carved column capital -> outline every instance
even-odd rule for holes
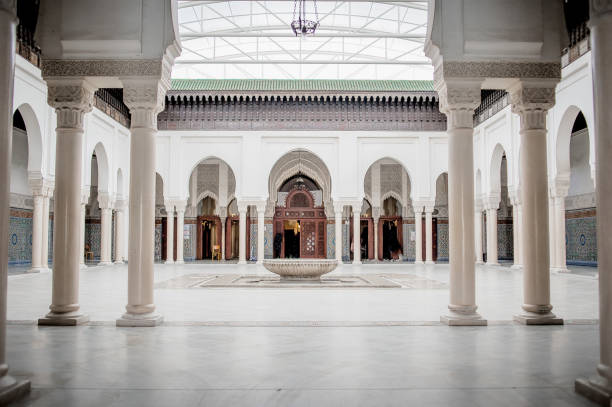
[[[118,212],[123,212],[127,206],[127,201],[123,199],[117,199],[114,203],[114,209]]]
[[[547,111],[555,104],[555,88],[557,80],[528,83],[523,81],[519,81],[508,90],[510,97],[512,108],[512,112],[518,114],[521,118],[521,130],[546,130],[546,119]]]
[[[436,87],[440,100],[440,111],[447,115],[447,129],[462,128],[473,128],[473,118],[475,109],[481,104],[481,81],[468,80],[456,81],[450,81],[442,80],[437,83]]]
[[[112,209],[114,205],[113,206],[114,203],[110,194],[106,193],[99,193],[97,198],[99,205],[100,209]]]
[[[126,78],[122,80],[124,86],[123,97],[123,101],[130,110],[131,116],[131,127],[136,128],[141,127],[157,129],[157,114],[162,111],[164,106],[164,100],[168,87],[167,81],[159,79]]]
[[[83,79],[45,79],[48,86],[48,104],[56,110],[57,116],[57,129],[68,128],[83,128],[83,121],[84,115],[92,110],[94,97],[95,87]]]
[[[187,201],[183,200],[178,200],[180,201],[175,201],[175,207],[177,214],[180,213],[184,213],[186,209],[187,203]]]

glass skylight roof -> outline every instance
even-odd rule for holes
[[[177,60],[173,72],[173,78],[249,79],[433,79],[433,68],[422,51],[427,27],[427,1],[316,1],[320,25],[313,37],[295,37],[290,26],[293,16],[294,1],[179,1],[179,22],[183,53]],[[310,0],[307,9],[309,15],[314,12]]]

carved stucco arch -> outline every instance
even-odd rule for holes
[[[313,153],[306,150],[301,149],[291,151],[279,158],[270,171],[268,182],[268,190],[269,194],[268,203],[266,210],[266,216],[271,216],[278,199],[278,191],[286,180],[296,175],[302,174],[312,179],[321,189],[323,196],[323,202],[327,216],[333,216],[333,207],[331,197],[331,176],[327,167],[323,161]]]
[[[501,194],[501,167],[503,159],[503,155],[505,154],[508,162],[508,156],[505,149],[501,143],[497,143],[492,151],[489,163],[489,191],[486,191],[491,195],[497,195]]]
[[[382,207],[384,202],[387,198],[392,197],[398,201],[403,208],[405,205],[402,198],[401,197],[396,191],[387,191],[386,193],[381,196],[380,205],[380,207]]]

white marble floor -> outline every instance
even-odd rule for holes
[[[418,266],[411,264],[373,264],[358,266],[344,265],[329,275],[404,274],[409,278],[421,278],[439,283],[423,288],[256,288],[213,288],[181,289],[159,288],[155,289],[155,300],[159,312],[164,316],[166,323],[188,323],[221,324],[228,322],[237,324],[306,325],[313,324],[352,325],[393,323],[398,324],[437,322],[446,309],[448,301],[448,265]],[[87,313],[94,322],[110,324],[123,313],[127,297],[127,265],[100,267],[90,267],[80,272],[80,301],[82,310]],[[513,314],[519,311],[522,299],[522,272],[505,267],[478,266],[477,271],[477,301],[480,313],[492,323],[499,321],[511,321]],[[597,294],[597,279],[591,275],[579,272],[567,274],[552,274],[551,279],[551,295],[554,312],[568,322],[591,322],[598,317]],[[51,297],[51,273],[10,275],[8,289],[8,321],[34,321],[47,312]],[[155,265],[155,283],[186,275],[199,275],[247,274],[272,275],[259,265],[213,264]]]
[[[122,313],[126,298],[127,266],[91,267],[80,272],[81,304],[93,322],[83,327],[38,327],[33,322],[46,312],[51,296],[51,274],[25,274],[9,276],[7,356],[12,375],[32,380],[32,394],[14,405],[18,407],[73,406],[267,406],[486,406],[592,406],[573,391],[574,378],[592,375],[598,360],[597,279],[587,273],[551,275],[552,301],[556,312],[568,322],[565,326],[527,327],[511,323],[512,315],[520,309],[522,287],[521,272],[505,267],[479,267],[477,271],[477,295],[481,313],[491,322],[489,327],[447,327],[437,323],[448,302],[448,265],[420,266],[397,264],[345,266],[334,272],[335,276],[392,275],[396,281],[426,281],[435,283],[406,285],[402,288],[170,288],[169,280],[191,275],[210,277],[227,274],[270,275],[257,265],[186,264],[181,266],[155,265],[155,301],[166,322],[157,328],[115,328],[114,321]]]

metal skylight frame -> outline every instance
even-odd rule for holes
[[[380,69],[386,66],[394,66],[396,71],[410,69],[432,70],[430,62],[423,54],[423,45],[426,33],[427,1],[408,0],[402,1],[353,0],[347,1],[318,0],[321,25],[314,36],[307,39],[295,37],[290,27],[293,11],[293,0],[255,0],[251,1],[231,0],[219,1],[201,0],[179,1],[179,22],[183,53],[176,63],[177,76],[185,77],[184,73],[192,70],[191,77],[196,77],[199,71],[205,77],[211,70],[230,67],[234,73],[242,72],[246,78],[267,76],[263,72],[271,67],[280,78],[316,77],[315,71],[320,72],[332,69],[347,71],[350,67]],[[261,74],[254,74],[254,65],[258,65]],[[305,76],[302,71],[309,71]]]

